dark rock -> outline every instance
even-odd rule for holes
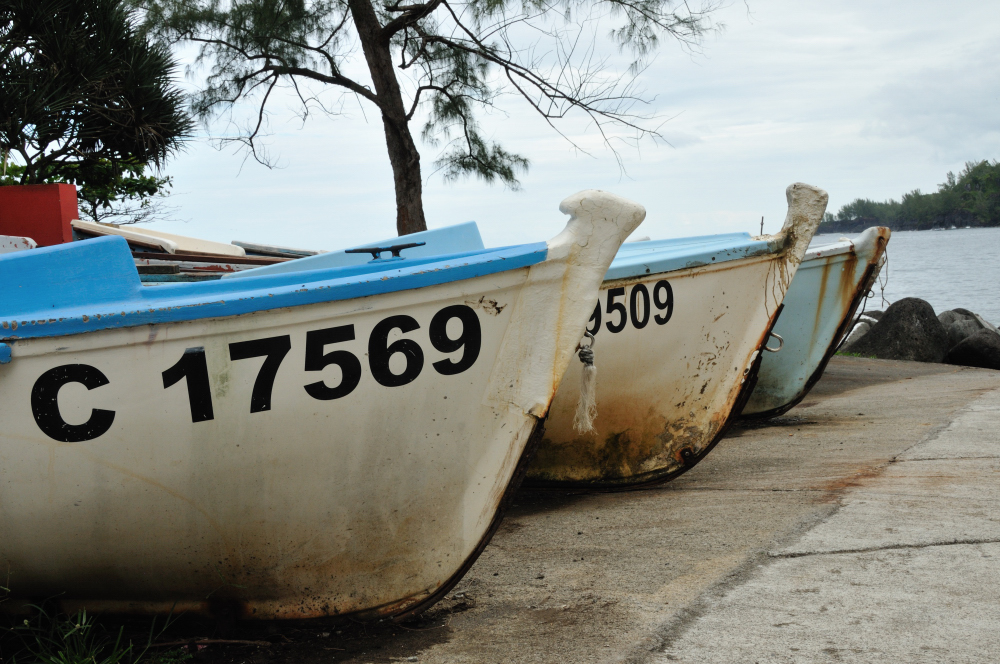
[[[930,304],[918,298],[905,298],[894,303],[888,308],[869,332],[855,342],[842,348],[842,352],[876,357],[882,359],[905,360],[928,362],[942,362],[949,349],[947,330],[935,314]]]
[[[938,315],[939,320],[946,328],[956,321],[965,319],[965,317],[954,310],[949,310]]]
[[[1000,370],[1000,334],[988,329],[983,329],[967,337],[950,350],[946,357],[945,361],[950,364]]]
[[[973,335],[982,330],[986,329],[976,318],[964,318],[956,320],[946,327],[950,347],[953,347],[968,337]]]
[[[995,331],[997,329],[980,316],[966,309],[959,308],[944,312],[937,317],[945,327],[948,334],[950,347],[953,347],[968,337],[983,329]]]
[[[975,318],[975,315],[967,310],[963,309],[952,309],[954,310],[945,311],[938,315],[939,320],[947,327],[957,321]]]

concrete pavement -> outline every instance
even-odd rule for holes
[[[670,636],[662,662],[994,662],[1000,652],[1000,390],[990,391],[973,402],[944,430],[903,452],[879,475],[861,480],[839,498],[839,509],[793,541],[768,553],[771,558],[744,581],[705,601],[699,615]]]

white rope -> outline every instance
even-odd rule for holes
[[[597,415],[596,394],[596,384],[597,370],[594,364],[594,353],[593,348],[595,341],[594,336],[587,331],[586,335],[591,341],[589,346],[578,346],[578,356],[583,365],[580,393],[580,397],[576,409],[573,426],[578,433],[587,433],[595,431],[593,424]]]

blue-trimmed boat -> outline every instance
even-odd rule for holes
[[[850,329],[856,311],[873,286],[883,262],[891,231],[883,226],[868,229],[855,240],[842,238],[838,241],[810,247],[785,297],[783,311],[773,331],[783,339],[782,352],[763,356],[756,387],[742,411],[742,415],[760,418],[775,417],[787,412],[805,397],[822,375],[827,364]]]
[[[386,616],[418,611],[448,591],[484,548],[525,466],[535,431],[580,340],[602,278],[619,246],[645,216],[641,206],[605,193],[588,190],[565,200],[560,208],[572,217],[563,232],[547,243],[421,257],[369,258],[358,265],[203,282],[142,286],[125,238],[109,237],[0,256],[0,422],[0,562],[13,598],[59,597],[65,606],[115,612],[225,609],[246,617],[283,618],[334,615]]]

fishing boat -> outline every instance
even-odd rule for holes
[[[524,468],[559,381],[573,357],[604,274],[620,245],[645,216],[641,206],[603,192],[585,191],[564,200],[559,209],[571,216],[565,230],[548,242],[422,258],[406,258],[405,246],[371,247],[366,263],[308,275],[276,274],[243,279],[142,286],[126,238],[111,236],[0,255],[0,422],[0,565],[13,598],[58,597],[64,606],[109,612],[205,611],[263,619],[346,615],[377,618],[417,612],[445,594],[462,576],[488,541]]]
[[[767,354],[762,359],[756,386],[742,412],[744,416],[759,418],[775,417],[787,412],[805,397],[822,375],[829,361],[850,329],[857,309],[872,287],[885,260],[885,250],[892,231],[885,227],[871,227],[854,240],[843,238],[836,242],[811,247],[805,256],[785,297],[783,311],[773,330],[783,339],[783,350],[777,354]]]
[[[629,489],[667,481],[691,468],[714,447],[753,389],[755,375],[786,292],[825,211],[828,196],[823,190],[799,182],[787,188],[788,214],[779,234],[755,237],[745,234],[625,244],[607,273],[587,329],[594,337],[597,415],[591,431],[578,431],[576,412],[580,396],[582,364],[573,363],[563,379],[550,410],[542,442],[525,480],[536,486],[593,488],[603,490]]]

